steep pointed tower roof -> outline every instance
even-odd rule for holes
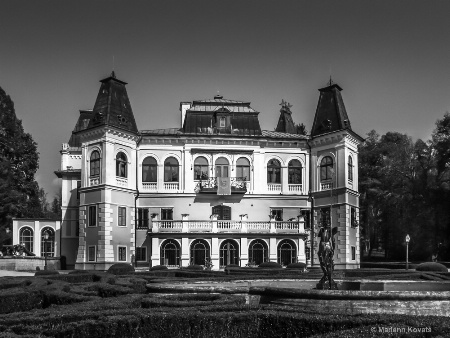
[[[110,77],[101,80],[101,86],[93,110],[93,116],[89,123],[89,128],[100,126],[113,126],[136,134],[138,131],[125,86],[127,83],[117,79],[113,70]]]
[[[277,132],[282,132],[287,133],[296,134],[296,128],[292,118],[292,113],[290,109],[292,106],[287,102],[283,99],[280,105],[283,107],[280,110],[280,115],[277,126],[275,130]]]
[[[342,88],[336,84],[332,84],[330,79],[330,85],[324,88],[319,89],[320,95],[311,133],[312,137],[322,134],[344,129],[351,130],[351,125],[344,104],[341,94]]]

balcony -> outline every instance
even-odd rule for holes
[[[289,184],[288,187],[289,192],[292,193],[297,194],[301,194],[303,192],[302,185],[303,184]]]
[[[218,182],[217,177],[210,177],[212,178],[205,179],[198,181],[197,186],[196,184],[195,191],[198,193],[217,193],[218,186]],[[232,177],[230,179],[231,189],[231,193],[247,193],[247,182],[245,177]]]
[[[267,188],[268,191],[271,192],[278,192],[278,193],[282,191],[282,184],[270,183],[268,183]]]
[[[143,182],[142,185],[142,190],[145,191],[157,191],[157,183],[155,182]]]
[[[326,182],[328,183],[321,183],[321,190],[328,190],[332,189],[333,185],[331,182]]]
[[[179,232],[186,233],[203,232],[218,233],[278,233],[305,234],[305,225],[304,221],[250,221],[216,220],[157,220],[152,222],[152,227],[148,232],[155,233],[174,233]]]

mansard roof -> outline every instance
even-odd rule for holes
[[[91,120],[93,116],[93,111],[91,110],[80,110],[80,114],[78,120],[70,138],[69,142],[68,142],[70,147],[81,147],[81,143],[79,134],[75,134],[79,131],[81,131],[87,129]]]
[[[320,94],[316,112],[311,132],[312,137],[331,132],[345,129],[352,130],[351,126],[341,94],[342,88],[336,84],[332,84],[330,79],[330,85],[326,87],[319,89]]]
[[[258,118],[259,113],[250,106],[250,102],[224,99],[221,95],[216,95],[213,99],[193,101],[192,105],[186,112],[186,116],[184,121],[183,130],[184,134],[213,134],[222,135],[226,134],[246,136],[254,136],[261,135],[261,130]],[[221,128],[217,126],[217,120],[218,116],[225,116],[229,118],[229,123],[226,128]]]
[[[93,110],[93,116],[90,121],[88,128],[91,128],[101,126],[112,126],[137,134],[138,131],[134,116],[125,86],[128,83],[117,79],[114,72],[110,76],[100,81],[101,83],[100,89]]]

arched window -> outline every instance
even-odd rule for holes
[[[250,243],[249,250],[249,262],[254,263],[252,264],[258,265],[264,262],[268,261],[268,248],[266,242],[260,239],[256,239]]]
[[[349,156],[348,159],[348,180],[352,181],[353,179],[353,160],[351,156]]]
[[[250,163],[248,159],[242,157],[238,159],[236,163],[236,177],[241,178],[245,181],[250,181]]]
[[[271,159],[268,163],[267,168],[267,182],[270,183],[281,183],[281,165],[279,161],[275,159]]]
[[[27,251],[33,252],[34,250],[34,243],[33,239],[34,237],[34,233],[32,229],[28,227],[24,227],[20,229],[19,238],[19,242],[24,246]]]
[[[235,264],[238,265],[239,263],[239,254],[238,245],[236,241],[229,239],[222,242],[220,248],[220,267],[224,267],[231,264]]]
[[[217,159],[215,163],[216,171],[216,177],[229,177],[229,163],[227,159],[223,157],[221,157]]]
[[[90,160],[90,176],[100,176],[101,160],[99,151],[95,150],[94,150],[91,155]]]
[[[206,241],[201,239],[197,239],[192,242],[191,247],[191,263],[197,265],[205,265],[207,260],[210,260],[210,252],[209,245]]]
[[[157,182],[157,161],[152,157],[147,157],[143,160],[142,167],[142,182]]]
[[[173,157],[170,157],[165,160],[164,165],[164,182],[178,182],[179,180],[179,165],[177,160]]]
[[[41,234],[41,257],[54,257],[55,255],[55,232],[52,228],[46,227],[42,229]],[[46,240],[46,234],[48,234],[48,238]]]
[[[294,159],[289,162],[288,167],[288,184],[301,184],[302,182],[302,166],[299,160]]]
[[[116,157],[116,176],[124,178],[128,177],[127,176],[127,157],[123,152],[119,152]]]
[[[180,246],[178,242],[172,239],[168,239],[162,243],[160,251],[161,257],[161,265],[170,266],[180,266]]]
[[[323,158],[320,165],[320,173],[321,181],[329,180],[332,179],[333,171],[334,173],[333,166],[333,159],[329,156],[327,156]]]
[[[296,247],[294,242],[290,240],[284,239],[286,240],[281,241],[278,246],[278,263],[284,266],[286,266],[297,261]]]
[[[209,165],[208,167],[208,162],[205,157],[198,157],[195,159],[194,166],[194,180],[201,180],[208,179],[209,176],[208,171]]]

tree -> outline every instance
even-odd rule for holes
[[[0,231],[4,231],[5,226],[12,228],[12,218],[17,217],[42,217],[41,207],[39,199],[39,187],[34,177],[38,167],[38,161],[39,155],[37,151],[37,145],[33,140],[30,134],[24,132],[21,120],[16,117],[13,102],[0,86]]]

